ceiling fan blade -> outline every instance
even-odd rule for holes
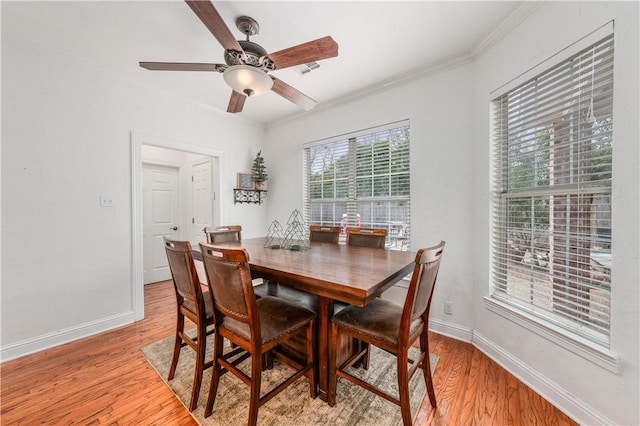
[[[218,12],[210,1],[194,0],[185,0],[190,7],[214,36],[225,50],[234,50],[242,52],[242,48],[227,26]]]
[[[305,110],[310,110],[315,106],[317,102],[311,98],[294,88],[280,80],[272,76],[274,83],[272,90],[279,95],[296,104]]]
[[[143,68],[150,70],[182,71],[204,71],[213,72],[218,71],[222,68],[223,70],[227,65],[208,63],[188,63],[166,62],[139,62],[139,65]]]
[[[304,43],[273,53],[265,55],[275,63],[276,69],[281,69],[297,65],[311,62],[338,56],[338,44],[333,40],[331,36],[327,36],[316,40]]]
[[[244,104],[246,100],[247,96],[241,94],[233,90],[230,99],[228,106],[227,112],[233,113],[237,113],[242,111]]]

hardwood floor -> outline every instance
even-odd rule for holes
[[[145,286],[145,319],[140,322],[1,364],[0,421],[1,425],[68,424],[97,425],[102,424],[133,425],[198,425],[142,356],[138,349],[172,334],[175,324],[175,303],[172,284],[168,281]],[[576,425],[570,419],[471,345],[441,335],[430,334],[430,351],[441,356],[433,379],[438,403],[438,410],[432,410],[426,397],[417,416],[416,425],[500,425],[513,424]]]

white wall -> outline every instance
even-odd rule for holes
[[[412,248],[422,247],[444,239],[447,243],[431,312],[431,329],[470,341],[580,423],[638,424],[638,362],[639,249],[640,245],[638,175],[640,160],[638,126],[638,3],[552,2],[543,5],[510,34],[481,55],[474,63],[430,75],[400,87],[270,127],[264,153],[272,169],[267,220],[286,220],[290,211],[302,207],[302,147],[304,143],[407,118],[411,124]],[[602,366],[488,310],[483,299],[489,292],[489,222],[490,217],[489,148],[489,95],[493,90],[615,17],[616,21],[614,136],[615,140],[613,213],[614,227],[613,245],[614,251],[611,347],[612,357],[620,357],[617,372],[610,365]],[[443,301],[453,301],[454,316],[443,315]]]
[[[473,144],[476,140],[473,135],[473,106],[469,99],[472,92],[472,65],[468,64],[415,82],[326,111],[315,113],[297,120],[270,127],[264,153],[265,159],[270,165],[268,221],[275,219],[285,224],[291,211],[296,208],[302,211],[303,143],[405,119],[410,119],[411,143],[411,243],[413,249],[434,245],[442,239],[447,243],[432,306],[433,325],[448,323],[451,327],[439,327],[440,331],[469,340],[473,317],[472,306],[473,278],[471,260],[472,234],[472,196],[470,189],[472,184]],[[452,301],[455,314],[445,316],[443,312],[444,301]]]
[[[474,210],[477,214],[474,229],[474,281],[475,290],[473,299],[475,343],[549,399],[553,400],[581,423],[639,424],[638,408],[639,318],[638,314],[639,252],[639,131],[638,126],[640,111],[638,106],[639,52],[638,2],[549,2],[540,8],[522,24],[478,60],[475,67],[475,134],[479,136],[473,154],[476,160],[470,196],[474,198]],[[619,372],[612,372],[596,360],[586,360],[588,354],[563,348],[517,324],[487,310],[483,299],[489,292],[489,258],[484,254],[489,246],[488,225],[490,212],[489,171],[489,93],[615,18],[614,73],[614,130],[613,238],[611,352],[619,357]]]
[[[448,241],[432,308],[432,328],[472,342],[581,423],[640,424],[638,412],[638,369],[640,253],[639,202],[638,3],[581,2],[549,3],[540,7],[515,30],[472,63],[428,75],[416,81],[324,111],[319,110],[268,129],[263,147],[264,131],[241,120],[132,84],[124,79],[106,74],[91,64],[52,52],[2,33],[2,358],[43,348],[63,337],[76,338],[130,320],[132,307],[130,131],[222,151],[223,223],[241,223],[247,237],[262,235],[271,219],[285,222],[293,208],[302,209],[302,143],[403,119],[410,119],[412,136],[412,248]],[[613,234],[614,261],[613,270],[611,351],[619,357],[618,372],[613,372],[488,310],[483,300],[489,289],[489,93],[612,18],[616,18]],[[236,171],[248,171],[258,148],[262,148],[269,170],[269,197],[263,206],[231,204]],[[116,208],[99,208],[99,195],[115,196]],[[454,315],[443,314],[443,301],[453,302]]]
[[[150,135],[187,146],[202,147],[221,152],[222,220],[242,224],[247,237],[262,235],[266,206],[233,205],[233,190],[237,171],[249,171],[252,159],[264,140],[264,129],[238,118],[135,84],[124,78],[104,71],[96,65],[34,44],[11,34],[2,33],[2,257],[1,340],[3,361],[129,322],[133,320],[132,217],[131,134]],[[100,195],[113,196],[117,205],[113,208],[100,208]]]

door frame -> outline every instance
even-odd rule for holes
[[[221,151],[146,134],[131,132],[130,136],[131,142],[131,180],[132,190],[131,194],[132,250],[131,279],[131,287],[132,307],[135,321],[144,319],[144,294],[143,271],[142,220],[141,175],[142,162],[141,149],[142,145],[149,145],[169,149],[188,152],[211,157],[217,159],[217,175],[213,180],[222,183],[224,155]],[[220,218],[221,223],[224,223],[222,203],[222,197],[219,197],[219,202],[214,205],[214,216]],[[221,187],[216,191],[220,193]]]

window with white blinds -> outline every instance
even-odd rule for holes
[[[493,100],[494,182],[492,244],[492,296],[510,305],[604,346],[609,346],[611,287],[610,273],[613,259],[611,247],[611,201],[613,129],[613,38],[612,34]]]
[[[345,227],[367,227],[388,229],[387,247],[394,249],[408,249],[410,233],[410,147],[409,126],[407,121],[359,132],[305,146],[304,153],[305,181],[305,220],[311,224],[343,227],[343,241]]]

